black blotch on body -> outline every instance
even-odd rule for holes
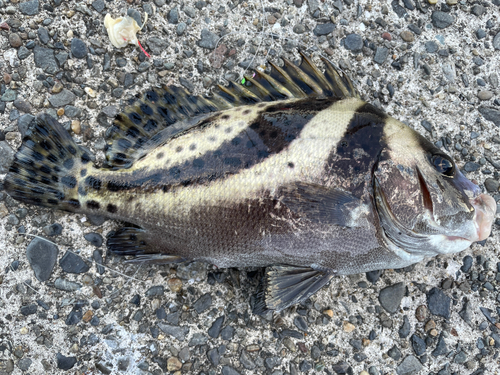
[[[75,187],[77,182],[75,177],[73,176],[65,176],[61,178],[61,182],[66,186],[70,188],[74,188]]]
[[[99,179],[92,176],[88,176],[85,180],[85,184],[91,188],[95,190],[100,190],[102,185],[102,181]]]
[[[86,203],[87,208],[94,210],[98,210],[100,208],[100,204],[97,202],[93,200],[91,200]]]
[[[343,136],[334,150],[329,156],[325,168],[327,175],[336,175],[340,181],[349,181],[353,184],[350,188],[351,192],[358,198],[362,195],[366,182],[362,176],[370,172],[377,161],[380,153],[386,146],[384,138],[384,132],[385,122],[388,116],[384,112],[370,104],[366,103],[354,113],[354,114]],[[358,152],[361,148],[362,153]]]
[[[81,177],[85,177],[87,173],[87,169],[82,169],[80,172]]]
[[[157,159],[160,159],[164,157],[164,153],[163,152],[159,152],[156,156]]]
[[[72,169],[74,165],[74,160],[75,159],[71,158],[69,159],[68,159],[63,162],[63,166],[68,170]]]
[[[110,213],[116,213],[117,211],[117,206],[113,204],[111,204],[111,203],[107,205],[106,210]]]

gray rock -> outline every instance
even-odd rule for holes
[[[222,369],[222,375],[240,375],[240,373],[232,367],[228,365],[224,365]]]
[[[256,368],[256,364],[255,363],[247,352],[246,350],[242,350],[241,353],[239,360],[243,367],[249,370],[253,370]]]
[[[451,298],[446,295],[440,288],[434,287],[429,292],[427,295],[427,302],[429,310],[431,314],[440,316],[446,318],[444,319],[449,319],[450,315],[450,308]]]
[[[433,53],[437,52],[439,48],[438,44],[434,41],[427,41],[424,46],[425,46],[426,51],[429,53]]]
[[[58,289],[70,292],[78,290],[82,287],[82,285],[76,282],[75,282],[60,278],[57,278],[54,284],[54,286]]]
[[[18,50],[17,55],[20,60],[23,60],[27,58],[31,53],[29,49],[24,46],[21,46]]]
[[[160,55],[168,46],[168,42],[163,39],[156,37],[152,37],[148,39],[147,39],[146,43],[148,46],[151,54],[156,55]]]
[[[56,60],[54,55],[54,51],[51,49],[38,46],[35,46],[34,51],[34,56],[35,66],[41,68],[48,73],[50,71],[55,72],[58,68],[58,64]]]
[[[151,66],[149,62],[145,61],[143,62],[141,62],[137,68],[137,71],[142,73],[143,72],[147,71],[150,67]]]
[[[390,357],[396,361],[398,361],[401,359],[402,355],[401,351],[399,349],[395,344],[387,353]]]
[[[89,269],[89,267],[80,256],[77,255],[72,252],[67,251],[61,259],[60,258],[59,264],[63,271],[70,273],[78,274],[87,272]]]
[[[203,295],[194,303],[193,307],[198,314],[202,313],[210,307],[212,303],[212,299],[211,294],[207,293]]]
[[[214,366],[218,366],[220,361],[220,355],[217,348],[212,348],[214,349],[210,349],[207,353],[207,356],[209,360]]]
[[[466,323],[471,324],[473,316],[473,307],[470,301],[466,301],[463,306],[462,310],[459,313],[460,316]]]
[[[86,45],[82,40],[77,38],[73,38],[71,42],[71,51],[73,56],[77,58],[81,59],[85,58],[88,54],[88,49]]]
[[[300,330],[306,332],[308,331],[308,325],[305,319],[301,316],[297,316],[296,318],[295,316],[294,322],[295,326]]]
[[[493,41],[493,45],[494,49],[499,50],[500,50],[500,32],[498,32],[494,38]]]
[[[25,100],[21,98],[17,98],[14,102],[13,104],[19,111],[27,113],[31,113],[32,109],[32,107],[30,103]]]
[[[189,17],[191,18],[195,18],[196,14],[196,10],[193,7],[189,6],[185,6],[183,9],[184,13]]]
[[[22,306],[20,310],[21,314],[25,316],[31,315],[36,313],[38,305],[36,304],[29,304],[31,305]]]
[[[215,49],[219,38],[217,35],[211,32],[207,29],[202,29],[201,34],[201,38],[202,39],[198,40],[197,45],[202,48],[209,49]]]
[[[224,314],[223,316],[219,317],[214,321],[212,325],[209,329],[208,332],[209,336],[213,338],[217,338],[219,336],[221,329],[223,323],[225,319],[225,318]]]
[[[63,89],[62,91],[56,94],[50,96],[48,100],[53,107],[58,108],[63,107],[74,102],[76,98],[75,94],[67,89]]]
[[[398,311],[400,304],[405,292],[405,285],[402,283],[398,283],[387,287],[381,290],[379,294],[379,301],[383,308],[390,313],[395,313]]]
[[[14,159],[14,152],[8,143],[4,141],[0,141],[0,174],[2,174],[7,173]]]
[[[177,269],[177,275],[180,279],[200,281],[205,280],[207,271],[206,268],[206,264],[201,262],[193,262],[186,265],[184,264],[180,264]]]
[[[361,36],[357,34],[353,33],[348,35],[347,35],[344,42],[344,47],[348,50],[350,50],[354,52],[359,52],[362,50],[363,46],[363,40]]]
[[[480,107],[478,110],[483,116],[486,120],[493,122],[495,125],[500,127],[500,110],[490,107]]]
[[[158,322],[158,327],[165,333],[175,338],[179,341],[184,341],[189,333],[190,330],[189,327],[183,326],[182,327],[169,324],[161,322]]]
[[[467,172],[472,172],[477,171],[480,167],[480,165],[479,164],[475,162],[470,162],[469,160],[464,166],[464,170]]]
[[[293,28],[293,32],[297,34],[303,34],[306,30],[305,26],[302,24],[296,24]]]
[[[323,35],[327,35],[334,31],[336,26],[334,24],[330,22],[330,23],[319,24],[315,27],[313,31],[315,35],[319,36]]]
[[[378,64],[383,64],[388,56],[389,54],[389,49],[385,47],[381,46],[380,46],[376,48],[376,51],[374,57],[374,61]]]
[[[75,325],[79,323],[82,320],[83,314],[81,309],[77,309],[72,311],[68,314],[68,315],[65,321],[65,324],[68,325]]]
[[[36,15],[39,13],[39,1],[37,0],[30,0],[23,3],[19,4],[19,10],[25,15],[31,16]]]
[[[23,358],[18,361],[17,365],[21,370],[25,372],[28,371],[28,370],[32,363],[32,360],[29,358]]]
[[[183,35],[187,27],[186,23],[185,22],[181,22],[177,25],[176,30],[176,34],[180,36]]]
[[[500,186],[500,182],[496,180],[491,178],[487,178],[484,183],[486,190],[491,193],[498,193],[498,191]]]
[[[103,240],[102,236],[98,233],[89,233],[84,235],[84,238],[89,242],[96,247],[101,247],[103,242]]]
[[[443,29],[451,25],[454,21],[454,19],[452,15],[448,13],[441,11],[434,11],[431,16],[433,26],[440,29]]]
[[[417,356],[420,356],[424,354],[426,350],[426,344],[424,340],[420,337],[415,334],[413,334],[411,338],[411,340],[412,346],[414,351]]]
[[[92,7],[99,13],[101,13],[105,8],[105,4],[104,0],[96,0],[92,2]]]
[[[191,339],[188,344],[188,346],[192,346],[203,345],[207,343],[208,339],[208,337],[201,333],[195,333]]]
[[[418,373],[423,367],[419,360],[415,357],[415,356],[411,355],[405,358],[402,362],[396,369],[396,371],[398,375],[412,375]]]
[[[31,241],[26,250],[26,255],[29,263],[35,274],[35,277],[41,282],[47,281],[50,277],[56,262],[58,253],[58,247],[52,243],[40,238],[36,238]]]
[[[408,316],[404,314],[403,319],[403,323],[398,332],[400,338],[405,338],[409,335],[411,328],[411,327]]]
[[[168,14],[167,17],[168,22],[172,24],[177,24],[179,21],[179,12],[177,7],[175,7],[171,9]]]
[[[102,111],[105,115],[111,118],[113,118],[118,114],[119,110],[117,106],[111,105],[103,108]]]
[[[37,32],[38,36],[39,39],[42,44],[46,44],[50,41],[50,37],[48,31],[45,27],[39,27]]]
[[[57,368],[66,371],[70,369],[75,365],[77,361],[76,357],[67,357],[61,354],[62,353],[57,353],[56,356],[57,364]]]
[[[444,340],[444,337],[442,333],[439,338],[438,343],[436,346],[436,347],[432,353],[432,356],[436,357],[447,354],[448,353],[448,349]]]
[[[22,136],[23,137],[25,136],[26,132],[31,124],[35,119],[35,116],[34,116],[30,114],[24,114],[19,117],[17,125],[18,129]]]
[[[59,66],[63,66],[64,64],[67,60],[69,56],[70,55],[66,52],[60,52],[55,55],[55,57],[56,59],[59,64]]]
[[[224,340],[228,340],[228,341],[232,340],[235,330],[232,326],[225,326],[221,331],[221,338]]]
[[[1,97],[1,101],[6,102],[13,102],[17,97],[17,90],[7,89]]]
[[[80,108],[70,105],[68,105],[64,107],[65,115],[70,118],[78,118],[82,115],[82,111]]]
[[[164,286],[160,285],[156,286],[153,286],[148,289],[145,294],[146,296],[151,298],[152,297],[163,296],[164,294]]]
[[[128,9],[127,10],[127,15],[135,20],[139,26],[141,26],[143,22],[142,23],[142,18],[140,13],[139,11],[135,9],[130,8]]]

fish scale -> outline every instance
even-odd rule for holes
[[[256,72],[243,86],[232,82],[226,87],[219,86],[212,96],[196,96],[179,87],[152,88],[118,115],[107,132],[106,163],[92,166],[89,155],[79,147],[59,123],[48,115],[41,114],[18,151],[4,183],[6,191],[14,198],[27,203],[75,212],[100,215],[134,224],[120,229],[107,238],[108,252],[131,257],[131,261],[164,264],[196,260],[208,262],[220,267],[267,267],[253,307],[255,313],[284,309],[309,297],[337,275],[404,267],[431,256],[459,251],[489,236],[496,208],[495,201],[464,177],[450,158],[418,133],[361,99],[349,79],[326,60],[324,73],[303,53],[298,67],[285,58],[283,68],[272,62],[270,73]]]

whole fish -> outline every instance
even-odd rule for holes
[[[107,241],[108,250],[117,254],[135,256],[138,262],[167,263],[197,260],[212,263],[219,267],[268,267],[253,307],[255,313],[283,309],[307,298],[330,281],[333,276],[408,266],[430,256],[458,252],[489,236],[496,209],[495,201],[461,173],[452,159],[415,131],[371,105],[361,100],[348,77],[324,59],[326,71],[322,73],[303,53],[300,67],[283,58],[284,68],[273,64],[269,73],[257,71],[244,85],[231,83],[211,96],[195,96],[178,87],[152,88],[116,118],[108,130],[109,142],[104,166],[93,165],[89,154],[79,147],[59,123],[48,115],[41,115],[25,139],[5,180],[5,188],[12,197],[22,202],[80,213],[101,215],[134,224],[116,231]]]

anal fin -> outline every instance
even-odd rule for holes
[[[156,248],[151,245],[150,240],[151,238],[146,230],[140,228],[130,227],[123,227],[118,230],[111,236],[107,240],[107,249],[114,254],[124,256],[133,256],[135,257],[127,262],[134,263],[163,264],[177,263],[186,261],[186,259],[177,255],[173,255],[166,253],[159,252]]]
[[[300,303],[308,298],[328,283],[335,274],[333,269],[318,270],[308,267],[284,266],[273,266],[267,268],[264,277],[262,288],[257,294],[256,302],[253,311],[254,314],[262,315],[270,310],[280,311],[294,304]]]

